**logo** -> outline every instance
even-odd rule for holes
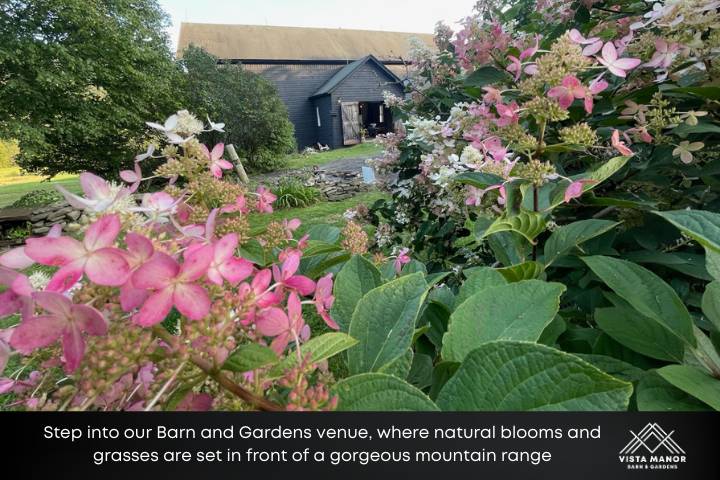
[[[637,433],[630,430],[632,438],[619,453],[619,461],[624,464],[630,470],[673,470],[678,469],[679,464],[686,462],[686,453],[672,437],[674,431],[667,432],[656,423],[651,422]]]

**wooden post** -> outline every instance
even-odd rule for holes
[[[227,144],[226,148],[229,154],[231,161],[235,164],[235,168],[240,178],[241,182],[247,184],[249,183],[249,179],[244,168],[240,159],[238,156],[234,147],[232,144]]]

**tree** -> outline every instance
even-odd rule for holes
[[[107,175],[116,175],[120,167],[132,164],[133,156],[141,149],[146,133],[144,121],[165,118],[182,104],[182,73],[173,60],[165,30],[169,21],[155,0],[6,0],[0,4],[0,137],[19,139],[21,152],[16,161],[24,169],[52,176],[60,172],[75,172],[88,169]]]
[[[226,123],[224,138],[218,138],[234,145],[240,155],[246,159],[249,169],[264,171],[271,170],[280,166],[285,162],[285,155],[295,148],[294,129],[290,121],[285,107],[272,84],[260,76],[234,65],[218,65],[218,59],[197,46],[190,46],[183,54],[181,63],[187,72],[187,86],[188,108],[200,116],[208,116],[212,119]]]

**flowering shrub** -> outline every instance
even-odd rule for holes
[[[408,99],[388,97],[386,102],[404,122],[404,131],[385,136],[385,153],[374,166],[398,175],[390,187],[393,200],[377,202],[365,217],[375,224],[375,247],[396,256],[398,279],[360,259],[346,263],[336,276],[333,317],[360,345],[348,351],[349,377],[337,383],[341,409],[550,410],[665,410],[720,409],[720,356],[718,352],[718,263],[720,220],[718,213],[718,123],[717,108],[718,2],[702,0],[636,2],[596,1],[519,2],[482,2],[456,33],[441,25],[436,38],[437,51],[418,51]],[[372,395],[378,385],[396,394],[379,399]]]
[[[222,147],[202,148],[193,137],[205,127],[186,111],[152,126],[171,142],[161,150],[167,161],[145,178],[143,163],[156,155],[153,147],[138,157],[134,170],[121,172],[126,186],[112,185],[88,173],[82,177],[85,196],[64,195],[92,219],[80,240],[54,230],[1,257],[0,283],[5,286],[0,314],[21,314],[20,325],[0,332],[0,359],[29,356],[0,386],[20,408],[173,409],[510,410],[720,410],[720,216],[718,212],[717,119],[717,2],[694,0],[642,3],[521,0],[515,3],[484,2],[456,33],[439,27],[436,52],[418,52],[409,100],[387,96],[406,128],[385,138],[386,150],[375,166],[397,174],[390,201],[348,211],[346,227],[317,226],[296,241],[297,219],[274,222],[261,232],[251,227],[252,214],[271,213],[276,196],[262,186],[251,194],[241,185],[225,182]],[[163,191],[143,195],[139,205],[131,195],[144,180],[170,179]],[[311,314],[327,329],[336,331],[312,337],[308,325]],[[53,268],[51,277],[25,270],[36,262]],[[327,368],[324,361],[338,353],[339,368]]]
[[[325,358],[353,344],[347,334],[331,333],[313,338],[305,319],[310,308],[326,321],[330,329],[338,328],[327,312],[333,303],[331,273],[316,281],[298,272],[308,238],[294,239],[299,220],[272,223],[264,233],[250,240],[251,212],[272,213],[275,196],[262,186],[254,192],[222,178],[233,165],[223,158],[223,144],[208,148],[195,137],[205,129],[201,122],[184,110],[160,124],[147,124],[164,135],[168,143],[161,149],[153,145],[136,159],[134,170],[119,172],[126,185],[113,184],[88,172],[79,176],[84,196],[60,190],[73,206],[84,209],[90,220],[79,238],[65,236],[56,227],[44,238],[29,238],[25,245],[0,256],[1,316],[21,315],[20,323],[0,333],[0,372],[12,356],[23,356],[16,371],[0,380],[0,393],[12,393],[11,406],[41,410],[132,409],[331,409],[337,400],[327,392],[332,375],[327,369]],[[164,190],[143,194],[138,202],[133,194],[144,181],[168,179]],[[162,156],[165,160],[152,174],[143,173],[143,166]],[[36,265],[49,267],[27,274]],[[210,123],[210,128],[222,130],[223,125]]]
[[[497,254],[456,241],[471,235],[476,219],[493,220],[509,209],[548,210],[549,198],[561,198],[575,208],[570,215],[583,218],[598,214],[597,206],[610,207],[624,219],[631,217],[635,222],[649,210],[691,207],[713,209],[717,196],[701,171],[714,171],[719,126],[714,106],[718,88],[711,82],[717,74],[717,6],[710,0],[660,2],[538,2],[518,1],[508,10],[492,11],[493,1],[465,21],[454,37],[441,28],[438,52],[419,51],[410,101],[390,100],[405,121],[406,133],[387,136],[385,156],[375,162],[378,168],[399,173],[392,190],[394,200],[378,207],[382,232],[394,243],[408,244],[438,268],[490,260]],[[552,4],[551,14],[541,13]],[[602,167],[603,182],[597,181]]]

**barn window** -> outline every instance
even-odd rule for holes
[[[320,127],[321,127],[321,121],[319,107],[316,106],[316,112],[317,126]]]
[[[381,104],[379,107],[379,121],[380,123],[384,123],[384,106]]]

